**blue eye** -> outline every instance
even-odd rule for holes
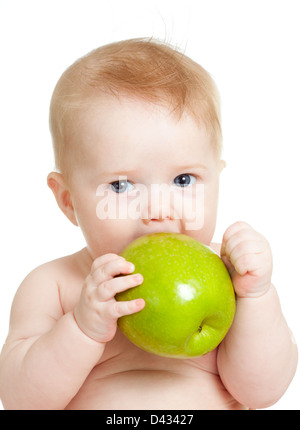
[[[174,180],[174,184],[177,186],[182,187],[186,187],[195,183],[196,179],[197,178],[193,175],[189,174],[179,174]]]
[[[110,184],[111,189],[116,193],[121,193],[128,192],[133,186],[134,185],[130,182],[126,180],[118,180],[120,181],[115,181],[111,183]]]

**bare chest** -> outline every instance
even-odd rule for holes
[[[238,409],[243,408],[231,396],[223,385],[216,370],[216,351],[199,358],[186,360],[160,357],[145,352],[133,345],[119,331],[113,341],[108,344],[99,364],[94,368],[77,394],[66,409],[129,409],[144,410],[154,409],[158,410],[165,409],[175,410],[180,409]]]

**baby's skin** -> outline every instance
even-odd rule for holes
[[[11,314],[10,330],[0,358],[0,396],[6,409],[234,409],[265,408],[274,403],[283,395],[294,375],[297,362],[297,348],[281,310],[279,299],[272,281],[272,256],[269,242],[246,222],[235,222],[226,229],[221,244],[211,243],[215,228],[217,208],[219,177],[224,164],[212,149],[208,133],[186,113],[180,120],[173,117],[167,109],[131,99],[107,97],[105,101],[97,100],[86,110],[77,113],[72,132],[72,143],[77,152],[67,181],[62,173],[53,172],[48,175],[48,183],[62,212],[83,231],[87,246],[75,254],[39,266],[27,276],[16,293]],[[237,307],[234,321],[226,337],[216,349],[206,355],[190,359],[163,358],[146,352],[129,342],[116,326],[119,317],[139,312],[146,305],[143,299],[120,303],[115,300],[115,294],[143,283],[142,274],[132,274],[134,266],[118,254],[134,239],[144,234],[162,231],[184,233],[211,247],[220,255],[227,267],[235,288]],[[140,183],[149,188],[153,184],[166,184],[174,190],[175,197],[168,212],[160,200],[150,201],[142,209],[139,219],[100,219],[97,207],[102,197],[95,193],[99,184],[106,186],[106,197],[113,199],[117,196],[118,207],[124,207],[134,196],[133,191]],[[186,227],[193,217],[193,212],[177,218],[176,194],[188,189],[183,199],[196,199],[195,187],[201,183],[203,207],[199,226],[193,230]]]

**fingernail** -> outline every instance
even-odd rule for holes
[[[142,299],[137,299],[136,302],[136,306],[139,308],[144,306],[144,300]]]
[[[134,271],[135,269],[135,268],[134,264],[130,263],[128,264],[129,268],[130,271]]]
[[[143,281],[143,276],[141,274],[137,274],[136,276],[135,274],[135,279],[137,282],[142,283]]]

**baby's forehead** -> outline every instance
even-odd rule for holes
[[[118,131],[126,129],[126,133],[134,134],[145,131],[147,134],[147,127],[151,127],[150,132],[156,129],[160,130],[167,127],[177,129],[184,124],[185,129],[195,129],[200,133],[210,134],[205,122],[199,117],[196,119],[192,112],[187,108],[178,113],[170,105],[162,103],[154,103],[150,101],[125,95],[121,95],[117,97],[104,94],[85,99],[80,107],[71,116],[71,121],[68,125],[68,129],[75,137],[79,134],[85,134],[85,142],[89,143],[89,133],[99,132],[99,134],[111,132],[118,135]],[[165,143],[162,140],[161,144]]]
[[[191,153],[197,155],[200,149],[204,148],[206,152],[211,143],[211,139],[205,127],[197,124],[190,113],[186,112],[179,118],[169,109],[164,106],[155,105],[140,100],[124,99],[106,99],[100,98],[94,101],[85,109],[78,112],[70,138],[72,152],[77,151],[77,159],[79,163],[100,161],[111,159],[117,166],[117,170],[121,170],[124,161],[130,165],[129,161],[139,157],[142,162],[146,163],[157,157],[164,157],[166,162],[173,160],[178,166],[187,159],[186,164],[192,164]]]
[[[155,102],[127,94],[109,95],[105,94],[94,94],[90,96],[84,97],[70,113],[71,122],[68,123],[68,127],[81,127],[84,125],[92,127],[105,118],[106,123],[108,117],[115,116],[116,122],[112,124],[114,129],[118,127],[118,123],[131,116],[135,116],[136,113],[145,112],[144,120],[148,121],[149,118],[157,117],[164,118],[168,123],[171,119],[175,125],[183,121],[188,121],[194,125],[195,123],[201,128],[207,129],[207,123],[205,118],[200,115],[195,115],[193,110],[187,106],[183,109],[179,111],[174,108],[168,101]],[[92,122],[93,118],[97,122]]]

